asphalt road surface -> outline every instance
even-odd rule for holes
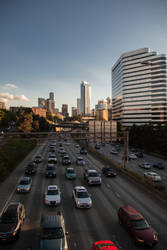
[[[71,166],[75,168],[77,175],[76,180],[67,180],[65,177],[65,167],[61,163],[61,158],[57,152],[59,146],[56,144],[56,155],[58,160],[57,167],[57,178],[46,178],[44,173],[47,163],[48,149],[49,141],[46,140],[36,147],[17,168],[4,183],[0,184],[0,210],[10,201],[19,201],[24,204],[26,211],[26,218],[23,224],[19,240],[6,245],[0,245],[0,249],[13,250],[35,250],[39,249],[40,230],[40,222],[42,214],[53,214],[61,210],[64,216],[66,228],[68,232],[67,238],[69,250],[87,250],[91,249],[92,243],[95,241],[108,239],[113,241],[117,246],[119,250],[132,250],[139,249],[134,244],[132,239],[125,229],[120,226],[118,222],[117,212],[120,206],[129,205],[133,206],[138,210],[150,221],[152,226],[159,235],[159,243],[155,246],[154,250],[167,250],[167,207],[156,200],[154,196],[149,194],[137,185],[133,183],[123,176],[119,175],[115,178],[108,178],[102,175],[102,185],[89,187],[83,177],[84,168],[94,169],[101,171],[103,164],[89,154],[83,156],[86,161],[86,167],[76,166],[75,162],[76,158],[79,154],[79,149],[75,149],[73,141],[70,145],[64,145],[66,151],[70,157],[72,162]],[[15,191],[17,183],[20,177],[24,175],[25,166],[39,153],[42,155],[44,160],[39,164],[37,172],[33,177],[33,183],[31,192],[27,194],[17,194]],[[82,185],[86,187],[91,196],[93,203],[92,208],[88,209],[76,209],[72,197],[72,190],[77,185]],[[44,196],[47,186],[53,184],[59,185],[62,195],[62,202],[60,206],[56,207],[47,207],[43,201]],[[145,246],[141,249],[148,249]]]

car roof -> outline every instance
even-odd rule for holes
[[[66,170],[73,170],[75,169],[71,167],[67,167],[69,168],[66,168]]]
[[[80,157],[76,157],[78,158],[76,159],[83,160],[83,157],[79,156]]]
[[[75,188],[77,192],[80,192],[87,191],[85,187],[81,186],[76,186]]]
[[[58,215],[46,215],[44,216],[43,217],[43,221],[42,225],[43,223],[43,228],[54,228],[63,226],[61,224],[60,216]]]
[[[139,213],[141,212],[139,212],[134,208],[128,205],[128,206],[122,207],[122,209],[129,215],[130,219],[135,220],[143,219],[143,216]]]
[[[4,212],[11,212],[9,213],[13,212],[11,213],[17,213],[17,211],[19,204],[22,204],[18,202],[11,202],[11,204],[10,202]]]
[[[24,176],[20,178],[20,182],[22,180],[31,180],[31,178],[27,176]]]
[[[58,190],[58,186],[56,185],[49,185],[48,188],[48,190]]]
[[[87,170],[88,172],[93,173],[98,172],[94,169],[91,169]]]

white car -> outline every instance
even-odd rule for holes
[[[146,169],[150,169],[152,166],[152,164],[148,162],[142,162],[144,163],[140,163],[139,166],[140,167]]]
[[[144,177],[156,182],[157,182],[161,181],[161,177],[155,172],[145,172],[144,175]]]
[[[72,193],[76,207],[79,208],[90,208],[92,205],[92,201],[88,192],[86,188],[82,186],[76,186],[73,191]]]
[[[49,155],[48,159],[48,163],[52,163],[56,164],[57,163],[57,159],[55,155],[51,154],[53,155]]]
[[[131,153],[131,154],[128,155],[129,160],[132,160],[130,159],[135,160],[137,159],[137,156],[136,155]]]
[[[52,206],[56,206],[60,204],[61,202],[61,193],[58,186],[56,185],[50,185],[49,187],[48,185],[47,192],[46,191],[45,196],[44,201],[46,205]]]
[[[77,157],[76,162],[77,165],[84,166],[85,164],[85,159],[84,161],[83,157],[79,157],[81,156]]]

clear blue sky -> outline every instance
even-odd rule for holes
[[[76,98],[80,96],[80,83],[83,79],[91,83],[92,89],[92,109],[97,102],[97,100],[111,96],[111,68],[122,53],[135,49],[146,47],[150,47],[152,51],[156,51],[160,53],[167,53],[167,0],[0,0],[0,96],[9,99],[7,106],[21,105],[28,106],[37,106],[37,101],[38,97],[42,97],[47,98],[51,90],[55,93],[56,107],[61,108],[62,103],[66,103],[70,106],[76,106]],[[21,101],[27,97],[30,101]]]

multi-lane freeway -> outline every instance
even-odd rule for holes
[[[0,245],[0,249],[21,250],[35,250],[39,249],[40,230],[40,222],[42,214],[54,214],[61,209],[64,216],[66,230],[68,234],[67,238],[69,250],[90,250],[94,241],[108,239],[113,241],[120,250],[133,250],[138,249],[134,244],[133,240],[124,228],[119,225],[117,214],[119,207],[126,205],[131,205],[141,212],[148,220],[158,234],[159,242],[154,249],[159,250],[167,250],[167,239],[166,235],[167,225],[167,208],[166,204],[157,201],[153,194],[149,193],[139,185],[120,174],[115,178],[108,178],[102,175],[102,186],[88,186],[83,177],[84,168],[93,169],[100,171],[104,165],[88,153],[89,154],[83,156],[86,162],[86,166],[76,166],[75,162],[76,158],[79,154],[79,149],[74,147],[75,144],[72,140],[69,145],[63,144],[66,151],[69,155],[72,162],[71,166],[75,168],[77,175],[76,180],[67,180],[65,177],[65,167],[61,163],[61,158],[58,153],[59,144],[56,139],[52,137],[40,143],[13,172],[7,180],[0,184],[0,211],[8,203],[12,201],[19,201],[24,204],[26,211],[26,218],[22,227],[20,237],[17,241],[4,245]],[[32,188],[29,194],[20,194],[15,191],[17,183],[20,177],[24,175],[26,165],[38,154],[42,154],[43,160],[38,166],[37,172],[33,177]],[[93,204],[91,209],[77,209],[72,198],[72,190],[77,185],[81,185],[86,187],[91,195]],[[47,163],[50,139],[54,140],[57,143],[55,147],[58,161],[56,166],[57,170],[57,178],[45,178],[45,170]],[[61,206],[56,207],[47,207],[44,203],[44,194],[47,188],[50,184],[56,184],[60,187],[62,198]],[[147,249],[145,246],[143,249]]]

